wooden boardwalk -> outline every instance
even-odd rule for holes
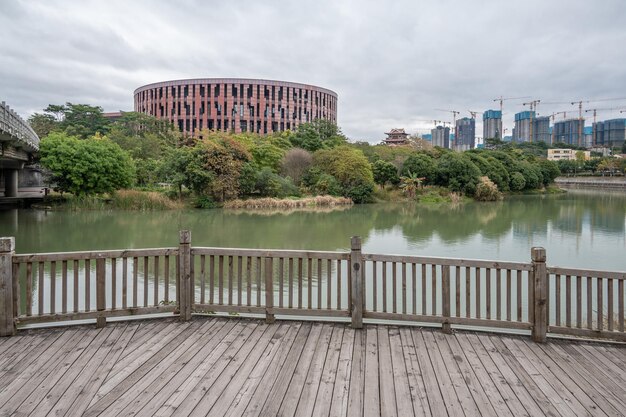
[[[461,332],[449,335],[438,330],[366,324],[364,330],[353,330],[346,324],[285,321],[269,325],[260,320],[194,317],[193,321],[184,323],[171,319],[112,323],[101,329],[83,326],[23,331],[13,337],[0,339],[0,415],[60,416],[64,415],[213,416],[414,416],[622,416],[626,410],[626,347],[618,345],[552,340],[545,344],[535,344],[527,337]]]

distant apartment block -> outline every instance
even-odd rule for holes
[[[593,125],[593,136],[594,134],[593,143],[595,147],[621,147],[626,140],[626,119],[622,118],[618,119],[614,119],[598,122]]]
[[[551,143],[550,126],[550,121],[549,117],[537,117],[535,111],[525,111],[515,114],[515,125],[512,138],[513,142],[521,143],[522,142],[540,142]],[[532,140],[531,137],[531,120],[532,122]]]
[[[466,117],[456,120],[455,144],[454,149],[458,151],[464,151],[475,148],[475,119]]]
[[[444,148],[450,148],[450,127],[437,126],[436,128],[431,130],[432,140],[432,145]]]
[[[497,110],[488,110],[483,113],[483,139],[491,138],[495,138],[502,139],[502,115],[501,111]]]
[[[571,119],[555,122],[553,128],[553,143],[562,143],[579,146],[584,146],[584,119],[577,119]]]
[[[280,81],[228,78],[206,78],[168,81],[146,85],[135,90],[134,95],[134,111],[152,115],[159,119],[168,120],[183,132],[193,135],[198,131],[204,129],[221,131],[248,132],[263,134],[297,129],[300,124],[321,119],[337,124],[337,94],[331,90],[311,85]]]
[[[580,151],[569,149],[548,149],[548,154],[547,159],[552,161],[565,160],[576,160],[576,156],[578,152],[582,152],[585,160],[590,160],[590,151]]]
[[[388,145],[403,145],[408,144],[408,135],[404,129],[397,128],[391,129],[391,131],[384,134],[388,136],[383,142]]]

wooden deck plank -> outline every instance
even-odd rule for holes
[[[563,371],[572,382],[577,384],[606,414],[613,416],[623,415],[617,410],[626,410],[626,395],[623,395],[623,400],[618,396],[614,396],[614,390],[604,390],[596,391],[594,384],[602,387],[602,382],[597,379],[593,373],[588,372],[586,368],[579,363],[572,361],[571,357],[565,351],[561,350],[554,344],[547,344],[543,346],[537,346],[541,351],[537,355],[544,363],[549,362],[548,367],[557,366]],[[620,387],[614,387],[619,390]]]
[[[364,386],[364,397],[363,408],[365,417],[373,417],[381,415],[380,408],[379,372],[379,362],[378,333],[375,326],[368,325],[365,329],[366,335],[365,371]]]
[[[390,416],[398,416],[396,400],[396,394],[394,372],[391,354],[391,345],[389,337],[389,328],[386,326],[377,326],[378,340],[378,365],[380,400],[380,409],[381,415]]]
[[[277,415],[283,400],[286,396],[289,389],[295,389],[296,382],[296,378],[305,378],[301,375],[306,375],[313,351],[312,347],[304,349],[310,339],[309,345],[313,345],[318,340],[322,327],[318,324],[305,323],[302,328],[304,331],[300,331],[290,350],[276,379],[270,390],[266,401],[261,405],[262,398],[250,403],[254,405],[246,410],[247,415],[253,415],[270,416]],[[306,366],[306,370],[299,369],[300,359],[302,355],[309,356],[309,363],[302,363]],[[298,391],[298,397],[301,391]]]
[[[123,329],[123,333],[112,347],[106,344],[102,346],[89,362],[82,370],[80,374],[68,388],[50,411],[47,416],[54,416],[65,415],[69,416],[76,415],[82,415],[113,366],[132,338],[139,325],[137,324],[122,324],[118,326]],[[41,408],[45,411],[44,407]]]
[[[249,376],[233,401],[230,408],[224,412],[223,417],[236,416],[242,416],[248,410],[260,410],[262,403],[259,398],[266,399],[270,389],[276,381],[276,377],[281,368],[281,365],[285,359],[298,335],[301,334],[302,323],[291,322],[286,334],[276,343],[270,343],[272,350],[265,355],[264,360],[260,361]],[[256,405],[250,405],[256,401]]]
[[[181,388],[186,382],[190,380],[191,376],[203,366],[207,367],[216,348],[233,329],[238,324],[237,321],[230,321],[217,319],[209,320],[212,325],[196,344],[184,353],[168,368],[163,372],[157,381],[149,386],[147,393],[152,396],[141,409],[135,412],[135,416],[153,416],[174,393],[178,393]]]
[[[435,338],[439,347],[449,373],[451,376],[454,374],[453,382],[459,396],[459,388],[467,392],[463,395],[468,395],[472,398],[475,405],[481,416],[496,416],[503,415],[496,412],[485,392],[478,381],[473,371],[465,359],[462,350],[459,346],[455,335],[445,335],[437,331]],[[471,411],[464,407],[465,412]]]
[[[158,365],[175,351],[177,344],[173,343],[163,343],[159,342],[154,344],[146,350],[144,354],[129,364],[128,369],[120,371],[111,378],[108,378],[97,392],[88,408],[85,412],[84,416],[97,416],[118,400],[123,395],[149,374],[154,367]],[[179,326],[180,330],[175,334],[183,340],[192,335],[195,330],[200,326],[198,322],[188,325],[182,324]]]
[[[92,358],[97,351],[106,341],[114,330],[112,327],[97,331],[97,335],[93,338],[89,335],[85,335],[75,349],[66,356],[61,358],[57,366],[37,385],[35,389],[16,410],[16,414],[21,415],[30,415],[38,406],[42,400],[52,400],[54,397],[49,392],[56,388],[61,388],[72,383],[76,375],[85,365],[88,360]],[[43,404],[38,409],[48,408],[52,408],[48,405]]]
[[[444,416],[448,415],[445,402],[442,391],[438,383],[436,375],[436,371],[430,358],[427,347],[422,336],[422,330],[413,328],[411,332],[414,345],[417,353],[417,357],[422,376],[430,410],[431,416]]]
[[[468,342],[463,334],[457,334],[455,338],[449,341],[453,352],[458,355],[462,353],[467,363],[471,368],[498,415],[499,416],[514,416],[524,415],[526,412],[522,405],[506,383],[498,383],[502,378],[495,366],[489,367],[482,363],[472,344]]]
[[[120,385],[108,394],[112,396],[115,391],[119,394],[112,404],[107,409],[106,414],[117,415],[123,412],[130,412],[136,414],[146,405],[151,403],[155,395],[167,384],[171,382],[173,377],[192,360],[199,348],[206,345],[222,326],[223,322],[214,320],[203,321],[201,326],[197,328],[178,345],[175,350],[166,356],[143,377],[130,388]]]
[[[509,350],[516,349],[528,359],[555,390],[560,395],[563,400],[578,416],[587,415],[589,416],[594,415],[606,416],[606,413],[599,409],[592,399],[582,390],[563,372],[557,367],[552,366],[548,363],[537,356],[532,348],[521,340],[514,338],[507,338],[503,341]]]
[[[520,400],[532,414],[531,407],[536,404],[540,406],[544,413],[548,410],[555,416],[559,415],[566,416],[574,416],[575,414],[556,389],[560,389],[560,387],[555,387],[550,384],[532,362],[528,360],[523,353],[516,349],[510,349],[508,345],[501,340],[492,340],[487,336],[479,338],[487,349],[494,352],[492,357],[497,357],[499,354],[503,359],[504,367],[508,361],[510,368],[519,367],[510,373],[513,380],[508,381],[511,383],[519,384],[521,388],[517,393]],[[527,374],[526,383],[522,382]]]
[[[173,411],[173,415],[190,415],[194,408],[201,402],[203,397],[211,388],[236,355],[246,354],[252,348],[252,344],[256,342],[264,332],[267,326],[262,325],[259,323],[249,322],[230,345],[227,351],[224,351],[207,372],[195,381],[195,385],[191,389],[186,397],[180,399],[177,408]]]
[[[512,403],[521,405],[523,411],[514,412],[515,415],[534,416],[550,415],[551,416],[558,416],[553,407],[543,393],[535,387],[535,383],[532,378],[528,376],[520,365],[513,361],[511,357],[505,357],[487,340],[474,334],[468,334],[467,339],[474,348],[483,363],[487,368],[493,370],[495,375],[500,374],[499,384],[508,386],[516,398]],[[496,382],[497,379],[492,376],[492,381]],[[541,407],[535,402],[540,401]],[[522,383],[524,379],[528,384]]]
[[[296,416],[311,416],[314,408],[318,390],[321,380],[323,368],[330,344],[335,328],[334,324],[324,324],[322,331],[313,356],[311,362],[304,384],[297,406],[293,415]],[[291,403],[288,400],[287,405]],[[288,416],[292,413],[286,413]],[[286,400],[290,399],[287,396]]]
[[[187,407],[185,402],[178,412],[183,415],[187,415],[187,410],[191,410],[189,416],[204,416],[213,406],[222,393],[227,389],[230,382],[236,374],[239,369],[242,369],[242,373],[249,374],[252,366],[265,349],[267,345],[279,327],[280,326],[270,326],[264,323],[260,323],[254,331],[237,352],[233,355],[227,355],[224,359],[228,360],[223,370],[219,373],[219,377],[215,378],[211,375],[208,375],[213,382],[209,388],[203,391],[200,400],[193,406],[194,402],[190,402],[194,408]]]
[[[177,323],[173,322],[166,325],[155,327],[155,332],[151,333],[149,338],[142,341],[141,348],[136,347],[130,353],[126,353],[131,349],[128,346],[122,354],[122,358],[115,365],[111,371],[109,377],[98,394],[98,399],[103,396],[122,380],[124,379],[148,358],[152,356],[162,348],[168,345],[170,341],[174,339],[191,325],[190,323]]]
[[[466,415],[478,415],[478,411],[475,404],[471,398],[467,398],[459,397],[454,386],[452,378],[447,369],[443,358],[435,340],[433,332],[424,330],[422,336],[435,372],[439,387],[443,395],[445,407],[450,416],[460,416],[465,415],[463,411],[466,406],[473,412]]]
[[[339,357],[341,350],[344,333],[344,326],[334,326],[332,335],[325,361],[318,390],[316,396],[315,403],[312,414],[314,416],[329,416],[330,410],[332,403],[334,386],[338,371]]]
[[[199,366],[194,369],[192,373],[188,376],[183,384],[175,388],[175,391],[168,396],[164,396],[165,400],[158,410],[153,414],[156,416],[166,416],[173,415],[184,400],[209,372],[217,372],[216,365],[227,350],[233,350],[237,349],[253,330],[254,325],[250,323],[237,321],[221,340],[217,340],[221,335],[215,336],[218,343],[207,357],[203,359]]]
[[[393,372],[393,376],[395,392],[395,400],[397,412],[399,416],[415,416],[412,402],[407,369],[404,356],[403,346],[398,327],[393,326],[388,329],[391,357],[391,361]]]
[[[352,354],[351,358],[348,401],[347,417],[361,417],[364,413],[363,407],[364,401],[364,394],[365,362],[366,340],[366,333],[362,330],[355,330]]]
[[[328,416],[333,417],[346,416],[348,411],[351,375],[351,364],[353,358],[355,343],[355,330],[351,328],[345,328],[339,356],[336,377],[332,394],[332,401]],[[355,405],[357,409],[360,407]]]
[[[410,394],[415,417],[422,417],[430,416],[431,414],[421,369],[420,369],[416,351],[409,328],[400,327],[399,330],[406,368]]]
[[[283,338],[287,335],[291,328],[291,324],[285,323],[278,326],[270,326],[242,364],[235,371],[232,375],[231,379],[225,384],[225,388],[209,408],[209,402],[204,408],[197,407],[198,415],[216,416],[223,417],[236,400],[245,409],[245,404],[244,399],[250,397],[245,394],[253,390],[252,382],[260,378],[266,366],[271,360],[273,356],[279,348]],[[247,391],[244,386],[246,382],[250,382],[247,386]],[[206,398],[211,394],[207,394]]]
[[[28,341],[28,345],[24,347],[23,352],[18,352],[7,357],[5,362],[0,368],[0,390],[3,390],[21,371],[26,369],[44,353],[48,351],[53,344],[67,329],[59,330],[56,329],[52,331],[43,331],[42,337],[35,335],[28,335],[23,338]],[[19,344],[14,348],[19,351]]]
[[[5,375],[5,378],[10,378],[10,383],[0,391],[0,403],[5,410],[11,410],[11,413],[23,402],[25,398],[31,394],[36,387],[39,381],[45,378],[60,359],[69,354],[86,336],[81,336],[79,330],[75,329],[67,329],[27,368],[18,374],[9,376]]]
[[[573,346],[572,346],[567,343],[559,343],[558,346],[577,363],[577,365],[585,369],[592,374],[595,379],[600,381],[608,386],[612,386],[614,391],[622,394],[626,399],[626,384],[623,383],[620,378],[611,372],[605,371],[602,369],[602,365],[598,362],[596,358],[590,355],[584,355]]]
[[[132,415],[145,417],[154,415],[271,416],[281,415],[328,416],[396,415],[401,416],[474,416],[562,415],[621,416],[626,408],[626,347],[622,345],[550,339],[546,344],[536,344],[524,337],[458,331],[451,335],[418,328],[366,324],[364,329],[352,329],[347,324],[283,321],[270,326],[255,319],[196,317],[187,324],[171,319],[109,323],[103,330],[85,326],[30,330],[12,338],[0,340],[0,386],[0,415],[60,416],[83,415]]]

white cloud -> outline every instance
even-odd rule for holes
[[[434,109],[456,109],[469,116],[468,110],[480,111],[498,106],[492,99],[498,96],[531,96],[546,102],[556,102],[626,96],[626,53],[625,8],[620,0],[608,0],[592,5],[581,0],[505,2],[495,0],[418,2],[410,1],[235,1],[69,1],[32,0],[0,3],[0,24],[4,31],[0,51],[0,94],[5,101],[25,116],[52,103],[81,102],[102,106],[107,110],[132,109],[132,90],[144,84],[171,79],[210,77],[237,77],[264,78],[309,83],[332,89],[339,94],[339,123],[345,133],[355,139],[378,141],[389,128],[428,129],[431,125],[420,120],[451,120],[451,115]],[[505,102],[505,126],[512,127],[513,114],[524,109],[520,102]],[[539,113],[576,109],[569,105],[540,105]],[[625,100],[594,107],[626,107]]]

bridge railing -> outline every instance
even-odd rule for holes
[[[364,322],[397,322],[437,325],[447,332],[456,327],[484,328],[493,331],[528,331],[535,341],[542,342],[551,334],[626,340],[624,306],[626,272],[597,271],[546,266],[546,254],[544,248],[532,248],[530,262],[511,262],[362,253],[360,238],[352,238],[350,251],[315,251],[192,247],[190,232],[182,231],[178,248],[165,248],[17,255],[13,253],[13,238],[0,238],[0,335],[14,334],[16,325],[95,318],[98,325],[103,326],[108,318],[160,313],[178,314],[181,320],[190,320],[193,314],[258,314],[273,323],[276,316],[351,321],[353,327],[360,328]]]
[[[39,147],[39,138],[30,125],[14,111],[4,102],[0,102],[0,131],[1,131],[15,138],[19,144],[23,146],[26,150],[31,152],[38,151]]]

